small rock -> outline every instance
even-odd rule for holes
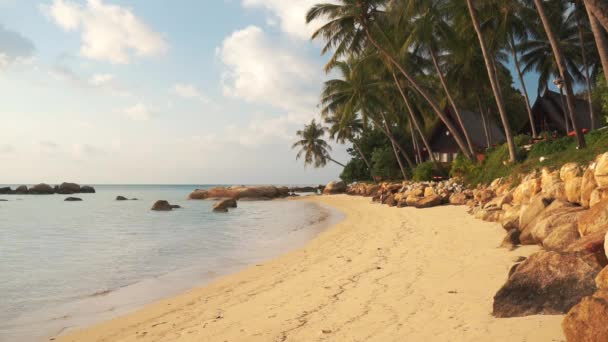
[[[82,199],[81,198],[73,197],[66,197],[64,201],[72,202],[77,201],[82,201]]]
[[[170,211],[173,209],[169,202],[165,200],[160,200],[156,202],[155,202],[151,210],[156,211]]]
[[[126,197],[122,196],[117,196],[116,199],[116,201],[127,201],[128,199]]]

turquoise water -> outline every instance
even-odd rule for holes
[[[265,260],[301,245],[316,235],[322,228],[321,224],[330,214],[329,210],[308,202],[282,200],[257,202],[240,200],[239,207],[227,214],[211,213],[211,201],[187,201],[187,196],[193,189],[206,187],[199,185],[159,186],[132,185],[96,186],[97,194],[77,194],[83,202],[64,202],[65,195],[36,196],[20,195],[0,196],[10,201],[0,203],[0,341],[46,340],[51,336],[66,330],[81,327],[131,311],[144,304],[202,284],[216,277]],[[149,210],[153,203],[161,198],[184,208],[170,212],[154,212]],[[136,201],[114,201],[117,195],[140,199]]]

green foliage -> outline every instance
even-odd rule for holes
[[[369,171],[364,161],[358,158],[353,158],[348,162],[340,175],[341,180],[348,184],[350,183],[364,181],[372,181],[371,176]]]
[[[386,180],[391,179],[397,179],[401,177],[399,166],[393,151],[391,147],[385,146],[386,147],[376,148],[372,154],[372,172],[374,175]]]
[[[550,155],[556,153],[565,151],[575,143],[574,137],[563,137],[558,139],[545,140],[534,145],[532,149],[528,154],[528,158],[537,159],[541,157]]]
[[[413,176],[413,180],[416,181],[429,181],[433,180],[434,170],[435,170],[435,166],[433,162],[426,162],[420,164],[414,169]]]
[[[463,178],[468,176],[469,177],[479,170],[479,165],[471,161],[467,158],[460,152],[452,163],[450,171],[450,177],[461,177]]]
[[[592,93],[593,100],[594,106],[600,109],[605,120],[608,121],[608,85],[602,71],[601,70],[598,74],[596,82],[596,86]]]

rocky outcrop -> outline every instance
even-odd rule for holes
[[[28,187],[24,185],[20,185],[22,186],[18,186],[15,191],[15,194],[21,195],[28,194],[29,192]]]
[[[346,185],[344,182],[340,181],[332,181],[326,185],[324,191],[323,189],[323,194],[327,195],[340,194],[345,193],[347,189]]]
[[[175,207],[168,202],[169,201],[164,200],[160,200],[156,202],[155,202],[151,209],[151,210],[156,211],[172,211],[174,208]]]
[[[55,193],[55,189],[51,186],[47,184],[43,183],[40,184],[32,186],[29,190],[29,194],[35,194],[40,195],[53,194]]]
[[[549,251],[541,251],[531,256],[518,266],[502,288],[498,291],[494,298],[493,315],[497,317],[516,317],[539,314],[564,314],[584,297],[592,294],[596,289],[594,278],[600,270],[598,264],[591,264],[575,254],[560,253]]]
[[[0,187],[0,195],[12,194],[13,192],[11,188],[9,187]]]
[[[601,231],[605,231],[608,227],[608,198],[598,203],[579,217],[578,224],[578,229],[581,236],[584,236],[596,232]]]
[[[68,183],[64,182],[58,186],[57,191],[58,194],[72,194],[79,193],[81,189],[80,185],[79,185],[75,183]]]
[[[529,203],[532,198],[541,191],[541,177],[539,177],[535,174],[531,174],[526,176],[522,182],[515,190],[513,194],[513,203],[518,204],[525,204]]]
[[[223,198],[229,198],[237,200],[243,199],[254,200],[265,200],[288,197],[289,195],[289,190],[287,187],[265,186],[233,186],[231,187],[216,187],[208,189],[197,189],[189,195],[189,199],[194,200],[214,199]]]
[[[228,212],[229,207],[230,208],[237,208],[237,201],[233,199],[225,199],[215,203],[212,208],[214,212]]]
[[[96,190],[91,186],[84,185],[86,186],[81,186],[80,193],[96,193]]]

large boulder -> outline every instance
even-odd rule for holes
[[[96,193],[96,191],[92,186],[84,185],[86,186],[81,186],[80,191],[80,193]]]
[[[213,211],[216,212],[228,212],[229,207],[230,208],[237,208],[237,201],[233,199],[225,199],[215,203],[213,206]]]
[[[51,186],[47,184],[43,183],[41,183],[30,188],[29,193],[32,194],[42,195],[43,194],[53,194],[55,193],[55,189]]]
[[[567,341],[578,342],[591,342],[608,341],[608,290],[600,290],[591,296],[583,298],[579,303],[570,310],[562,322],[562,327]]]
[[[442,204],[442,199],[440,196],[436,195],[429,195],[431,196],[424,197],[418,200],[414,205],[417,208],[428,208],[438,206]]]
[[[597,188],[597,183],[595,180],[594,171],[595,173],[594,167],[590,166],[585,171],[583,174],[581,184],[581,190],[580,188],[581,195],[580,202],[582,206],[586,207],[590,207],[590,201],[592,192]]]
[[[502,248],[506,248],[510,250],[514,250],[516,246],[520,244],[519,235],[520,237],[520,231],[517,229],[512,229],[507,232],[507,233],[500,246]]]
[[[514,206],[510,206],[504,210],[500,220],[500,223],[504,229],[508,231],[512,229],[519,229],[519,222],[520,214],[522,209],[521,205],[516,205]]]
[[[556,200],[550,205],[546,209],[541,215],[538,220],[530,230],[531,238],[537,243],[542,243],[556,229],[561,228],[566,231],[577,231],[578,226],[577,224],[579,217],[583,214],[585,209],[581,207],[572,206],[568,203],[563,206],[558,206],[560,201]],[[556,210],[552,208],[557,207]]]
[[[591,193],[591,195],[589,201],[589,206],[592,207],[599,203],[600,202],[605,199],[608,199],[608,187],[599,187],[594,189]]]
[[[578,224],[578,229],[581,236],[584,236],[596,232],[601,231],[605,231],[608,226],[608,199],[604,199],[588,210],[580,216]]]
[[[72,194],[79,193],[81,189],[80,185],[79,185],[75,183],[67,183],[65,182],[61,184],[58,187],[57,193],[62,194]]]
[[[608,152],[607,152],[597,157],[595,164],[594,170],[594,174],[595,180],[599,187],[608,187]]]
[[[576,224],[564,224],[554,228],[552,231],[542,242],[543,247],[548,250],[552,250],[561,251],[565,250],[569,246],[576,242],[580,237]]]
[[[468,199],[466,195],[463,193],[453,193],[449,198],[449,203],[453,205],[465,205]]]
[[[574,203],[581,204],[581,195],[582,177],[571,177],[565,181],[565,193],[566,197],[569,202]]]
[[[573,253],[559,253],[551,251],[541,251],[531,256],[518,266],[502,288],[494,295],[493,315],[497,317],[517,317],[540,314],[564,314],[584,297],[591,295],[596,289],[594,278],[601,269],[597,264],[590,263]]]
[[[22,186],[18,186],[15,191],[15,194],[23,195],[24,194],[28,194],[29,192],[29,191],[26,185],[20,185]]]
[[[9,187],[0,187],[0,194],[6,195],[7,194],[12,194],[13,192],[11,188]]]
[[[155,202],[151,210],[156,211],[172,211],[173,209],[173,207],[168,201],[164,200],[160,200],[156,202]]]
[[[327,195],[338,194],[344,193],[346,190],[346,185],[344,182],[340,181],[333,181],[329,183],[328,183],[325,188],[323,192],[323,193]]]
[[[484,209],[488,209],[493,208],[502,209],[503,205],[511,203],[513,198],[512,193],[508,192],[508,193],[495,197],[484,205],[483,207]]]
[[[547,197],[543,194],[536,194],[530,201],[528,205],[521,206],[522,208],[519,220],[519,228],[522,232],[522,236],[520,237],[522,244],[532,244],[536,243],[531,238],[530,230],[538,219],[540,215],[545,209],[552,201],[552,199]]]
[[[286,187],[282,187],[278,188],[274,186],[234,186],[230,187],[216,187],[209,189],[197,189],[189,195],[189,199],[194,200],[200,200],[218,198],[229,198],[238,200],[240,199],[261,200],[272,199],[282,197],[287,197],[289,194],[289,189]]]
[[[534,196],[540,192],[541,188],[541,177],[537,177],[533,173],[525,178],[520,185],[516,187],[515,191],[513,193],[513,203],[518,204],[524,204],[529,203]]]
[[[475,192],[473,193],[475,202],[479,203],[482,206],[491,201],[496,195],[494,191],[490,189],[478,189],[473,191]]]
[[[574,178],[579,177],[582,175],[582,170],[578,163],[570,162],[572,163],[567,163],[562,166],[560,170],[560,179],[565,183]]]

